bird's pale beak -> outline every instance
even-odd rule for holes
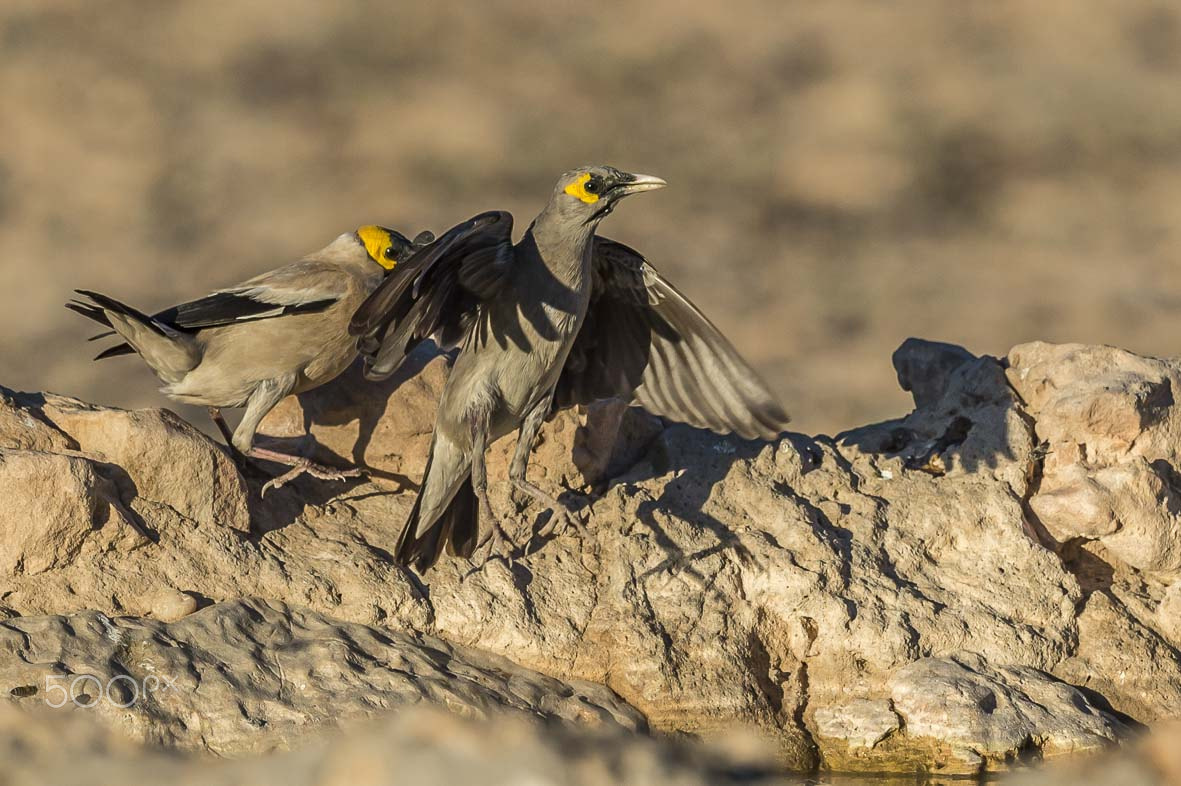
[[[633,174],[633,180],[621,184],[614,189],[620,196],[624,196],[641,192],[659,189],[665,187],[668,183],[663,179],[657,176],[642,174]]]

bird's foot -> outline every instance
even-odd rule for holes
[[[585,535],[585,523],[580,514],[573,511],[566,505],[528,481],[515,480],[510,495],[522,510],[521,500],[533,500],[538,502],[551,512],[549,520],[533,534],[526,546],[525,553],[527,555],[533,552],[547,539],[564,534],[572,529]]]
[[[292,467],[288,471],[272,479],[262,486],[260,496],[265,497],[268,491],[280,488],[301,476],[306,474],[321,480],[342,481],[362,476],[364,471],[358,468],[340,469],[318,464],[306,458],[292,456],[264,449],[254,448],[249,453],[250,457],[286,464]]]
[[[491,523],[489,536],[486,540],[482,549],[484,553],[477,563],[477,570],[482,568],[494,559],[502,559],[511,570],[514,563],[516,554],[516,547],[514,542],[507,534],[497,519],[491,516],[482,513],[482,518]]]
[[[534,552],[546,540],[563,535],[572,530],[581,535],[586,535],[586,524],[581,515],[571,510],[560,502],[550,507],[551,517],[532,537],[526,547],[526,554]]]

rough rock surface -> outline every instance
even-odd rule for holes
[[[588,730],[496,712],[486,718],[464,717],[427,707],[411,707],[372,723],[355,725],[345,734],[310,735],[298,751],[273,753],[237,761],[217,761],[197,755],[165,755],[104,731],[88,717],[89,711],[25,712],[0,704],[0,782],[8,786],[106,786],[124,786],[129,783],[225,786],[376,786],[413,783],[417,786],[464,786],[474,783],[505,786],[726,786],[732,784],[783,786],[789,781],[772,775],[766,762],[726,750],[714,751],[634,735],[614,726]]]
[[[167,783],[215,786],[327,786],[346,783],[361,786],[413,783],[417,786],[465,786],[470,783],[593,786],[728,786],[803,786],[816,780],[777,775],[747,738],[733,737],[728,745],[705,748],[633,735],[610,725],[591,730],[550,722],[527,722],[522,716],[494,713],[486,718],[467,718],[428,707],[412,707],[370,723],[357,724],[344,733],[311,734],[298,751],[275,753],[233,761],[218,761],[195,754],[166,755],[103,729],[86,710],[56,711],[21,710],[0,701],[0,782],[8,786],[84,786],[123,786],[128,783]],[[1169,786],[1181,782],[1181,729],[1172,724],[1127,750],[1016,775],[1001,782],[1022,786]],[[821,781],[839,786],[911,786],[917,782],[914,774],[871,778],[830,776]],[[969,780],[922,777],[927,786],[957,786]]]
[[[1153,730],[1149,735],[1132,746],[1097,758],[1065,762],[1059,765],[1015,776],[1004,782],[1013,786],[1174,786],[1181,783],[1181,723],[1172,721]]]
[[[290,438],[308,417],[323,449],[376,468],[371,480],[344,486],[303,479],[257,503],[261,478],[249,473],[250,531],[234,515],[205,515],[191,490],[151,485],[145,477],[119,485],[118,458],[95,436],[82,446],[56,398],[6,397],[0,407],[0,445],[64,456],[80,455],[116,486],[91,493],[128,518],[58,515],[58,538],[69,553],[34,573],[21,565],[0,574],[0,616],[98,612],[173,620],[188,608],[250,596],[274,599],[349,622],[438,637],[454,645],[496,654],[561,681],[583,680],[609,687],[658,729],[709,736],[746,723],[772,740],[782,763],[795,768],[922,769],[963,775],[1110,745],[1136,725],[1181,715],[1181,569],[1174,559],[1176,446],[1181,417],[1170,394],[1181,366],[1103,347],[1020,346],[1005,359],[974,357],[958,347],[911,341],[899,355],[899,375],[920,401],[909,416],[830,438],[792,435],[775,444],[750,443],[677,426],[653,429],[649,418],[606,408],[585,415],[622,421],[620,442],[605,459],[602,421],[588,432],[575,412],[557,416],[545,429],[530,475],[556,493],[565,485],[595,492],[583,506],[587,532],[546,539],[534,553],[477,569],[449,558],[423,578],[392,564],[389,556],[412,499],[405,482],[417,479],[446,362],[426,359],[421,376],[368,387],[349,375],[278,410],[267,433]],[[209,469],[229,460],[205,438],[177,426],[186,438],[169,471],[198,477],[206,494],[225,488],[232,511],[241,488]],[[507,440],[494,447],[492,502],[521,543],[546,515],[535,508],[515,515],[502,479]],[[145,422],[141,438],[172,443],[165,415],[88,409],[92,422]],[[16,483],[16,505],[56,504],[50,479],[23,499]],[[1060,500],[1073,494],[1098,501],[1076,508]]]
[[[576,681],[567,683],[529,671],[501,657],[454,646],[435,638],[341,622],[316,613],[258,600],[244,600],[211,606],[175,623],[109,617],[95,610],[66,616],[16,618],[0,624],[0,694],[14,696],[31,705],[74,705],[89,709],[134,740],[176,748],[234,755],[290,748],[311,730],[329,723],[345,727],[389,709],[422,704],[437,705],[470,718],[509,712],[591,726],[607,724],[631,730],[644,729],[644,718],[603,686]]]

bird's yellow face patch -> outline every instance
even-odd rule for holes
[[[389,231],[376,225],[367,225],[357,229],[357,235],[363,244],[372,259],[387,270],[392,270],[396,266],[395,250],[393,241]]]
[[[586,184],[591,180],[592,176],[590,173],[584,173],[564,189],[565,193],[578,199],[585,203],[590,204],[597,202],[600,198],[599,194],[592,193],[586,189]]]

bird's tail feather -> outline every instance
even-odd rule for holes
[[[85,290],[76,290],[92,302],[76,300],[67,303],[66,307],[94,321],[113,329],[126,343],[113,346],[97,355],[95,360],[137,352],[161,378],[168,382],[175,382],[181,378],[199,362],[199,351],[189,336],[172,329],[134,308],[102,294]]]
[[[92,303],[75,299],[66,303],[65,307],[108,328],[112,327],[110,321],[102,308]],[[121,343],[103,350],[93,359],[97,360],[127,354],[132,354],[136,351],[127,343]],[[88,338],[88,341],[94,341],[116,335],[116,332],[112,329]]]
[[[396,552],[396,559],[401,565],[412,565],[420,573],[427,571],[436,563],[445,548],[452,555],[470,559],[476,545],[478,530],[478,504],[469,476],[463,483],[439,519],[420,537],[413,536],[421,509],[421,495],[416,501],[399,541]]]
[[[470,467],[465,467],[458,482],[447,482],[432,475],[432,466],[435,462],[438,442],[432,444],[422,486],[400,536],[394,555],[400,564],[413,566],[419,573],[423,573],[435,564],[445,548],[453,555],[469,559],[477,545],[478,531],[478,506],[470,475]],[[432,521],[425,519],[441,508]],[[424,511],[424,499],[429,503]]]
[[[102,308],[94,304],[75,299],[73,299],[65,304],[65,307],[83,316],[109,328],[111,325]]]

